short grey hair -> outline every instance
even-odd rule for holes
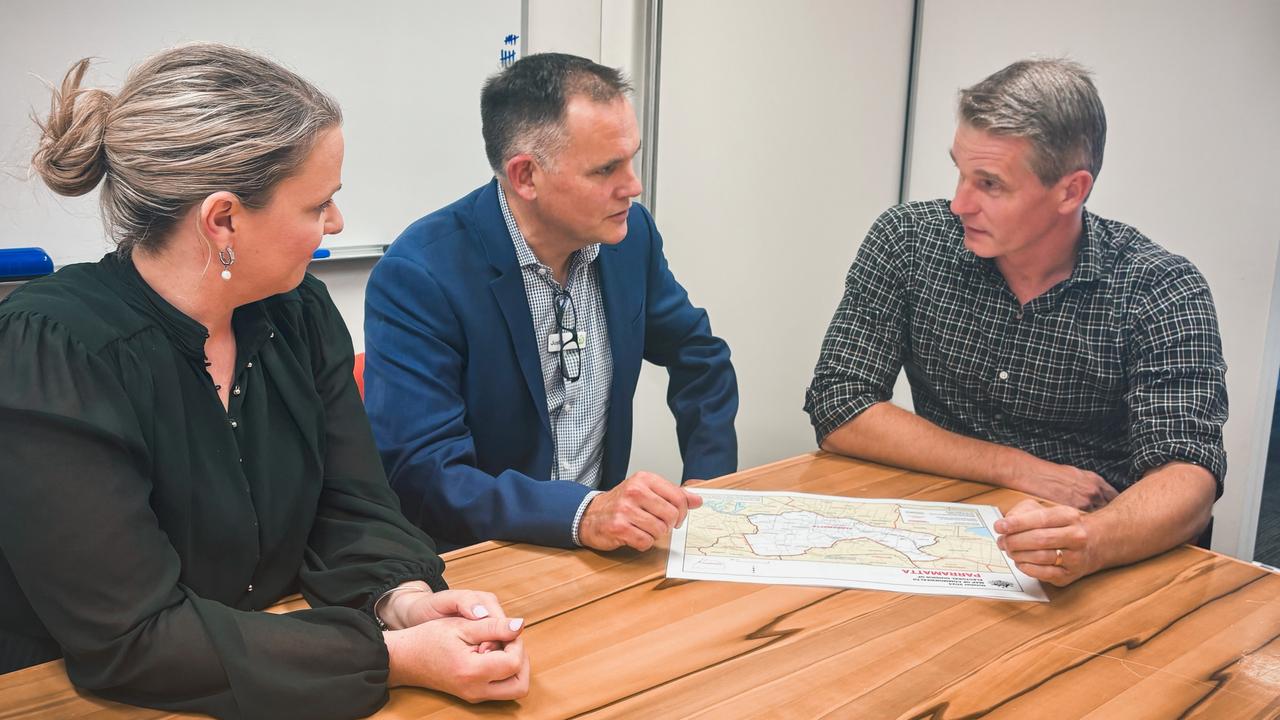
[[[84,195],[102,183],[100,202],[105,226],[122,251],[160,249],[178,218],[213,192],[232,191],[247,208],[263,207],[277,183],[296,172],[323,131],[342,124],[339,104],[305,80],[275,62],[245,50],[213,43],[195,43],[161,51],[134,68],[117,94],[80,87],[90,60],[77,61],[54,93],[47,121],[39,122],[42,133],[31,167],[55,193],[70,196]]]
[[[481,92],[482,133],[487,157],[496,175],[505,177],[505,162],[517,154],[528,153],[551,168],[568,141],[565,120],[566,109],[572,97],[583,96],[597,103],[608,103],[624,96],[633,89],[620,70],[604,66],[582,57],[558,53],[540,53],[527,56],[487,80]]]
[[[998,135],[1026,138],[1032,145],[1031,169],[1045,186],[1052,185],[1069,173],[1087,169],[1096,180],[1102,166],[1106,135],[1106,119],[1102,103],[1089,72],[1078,63],[1065,59],[1030,59],[1015,62],[974,85],[960,91],[958,112],[961,122],[973,128]]]

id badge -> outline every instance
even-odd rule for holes
[[[547,349],[549,353],[556,353],[560,352],[566,343],[571,343],[573,337],[573,333],[566,331],[552,332],[548,337]],[[585,350],[586,341],[585,335],[582,331],[577,331],[577,350]]]

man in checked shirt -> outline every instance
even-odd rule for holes
[[[952,201],[912,202],[889,209],[873,224],[846,278],[846,289],[825,338],[805,404],[823,449],[888,464],[1011,488],[1060,503],[1049,508],[1024,500],[996,524],[1000,544],[1026,574],[1062,586],[1100,569],[1137,561],[1194,539],[1206,528],[1227,467],[1221,432],[1227,416],[1224,364],[1215,310],[1207,282],[1190,262],[1165,250],[1128,225],[1095,216],[1083,208],[1102,164],[1106,125],[1103,107],[1087,71],[1069,60],[1018,61],[959,94],[959,122],[950,153],[960,175]],[[916,414],[888,403],[896,377],[905,365]]]

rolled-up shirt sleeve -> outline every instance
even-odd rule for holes
[[[910,258],[904,236],[910,229],[903,215],[894,209],[882,214],[872,226],[846,276],[844,292],[823,340],[813,379],[807,391],[804,409],[808,413],[819,444],[832,432],[873,405],[891,399],[896,378],[903,365],[905,328],[906,282]]]
[[[1211,293],[1202,275],[1188,262],[1179,258],[1149,284],[1150,291],[1136,302],[1130,328],[1129,386],[1126,393],[1131,437],[1131,477],[1137,479],[1150,470],[1175,460],[1199,465],[1214,475],[1220,497],[1227,465],[1222,431],[1229,412],[1219,326]]]

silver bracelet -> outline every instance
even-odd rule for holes
[[[381,630],[389,630],[390,628],[380,616],[380,610],[383,604],[393,595],[398,592],[404,591],[423,592],[429,592],[429,591],[417,586],[402,584],[383,593],[375,602],[373,606],[373,616],[378,625]]]

